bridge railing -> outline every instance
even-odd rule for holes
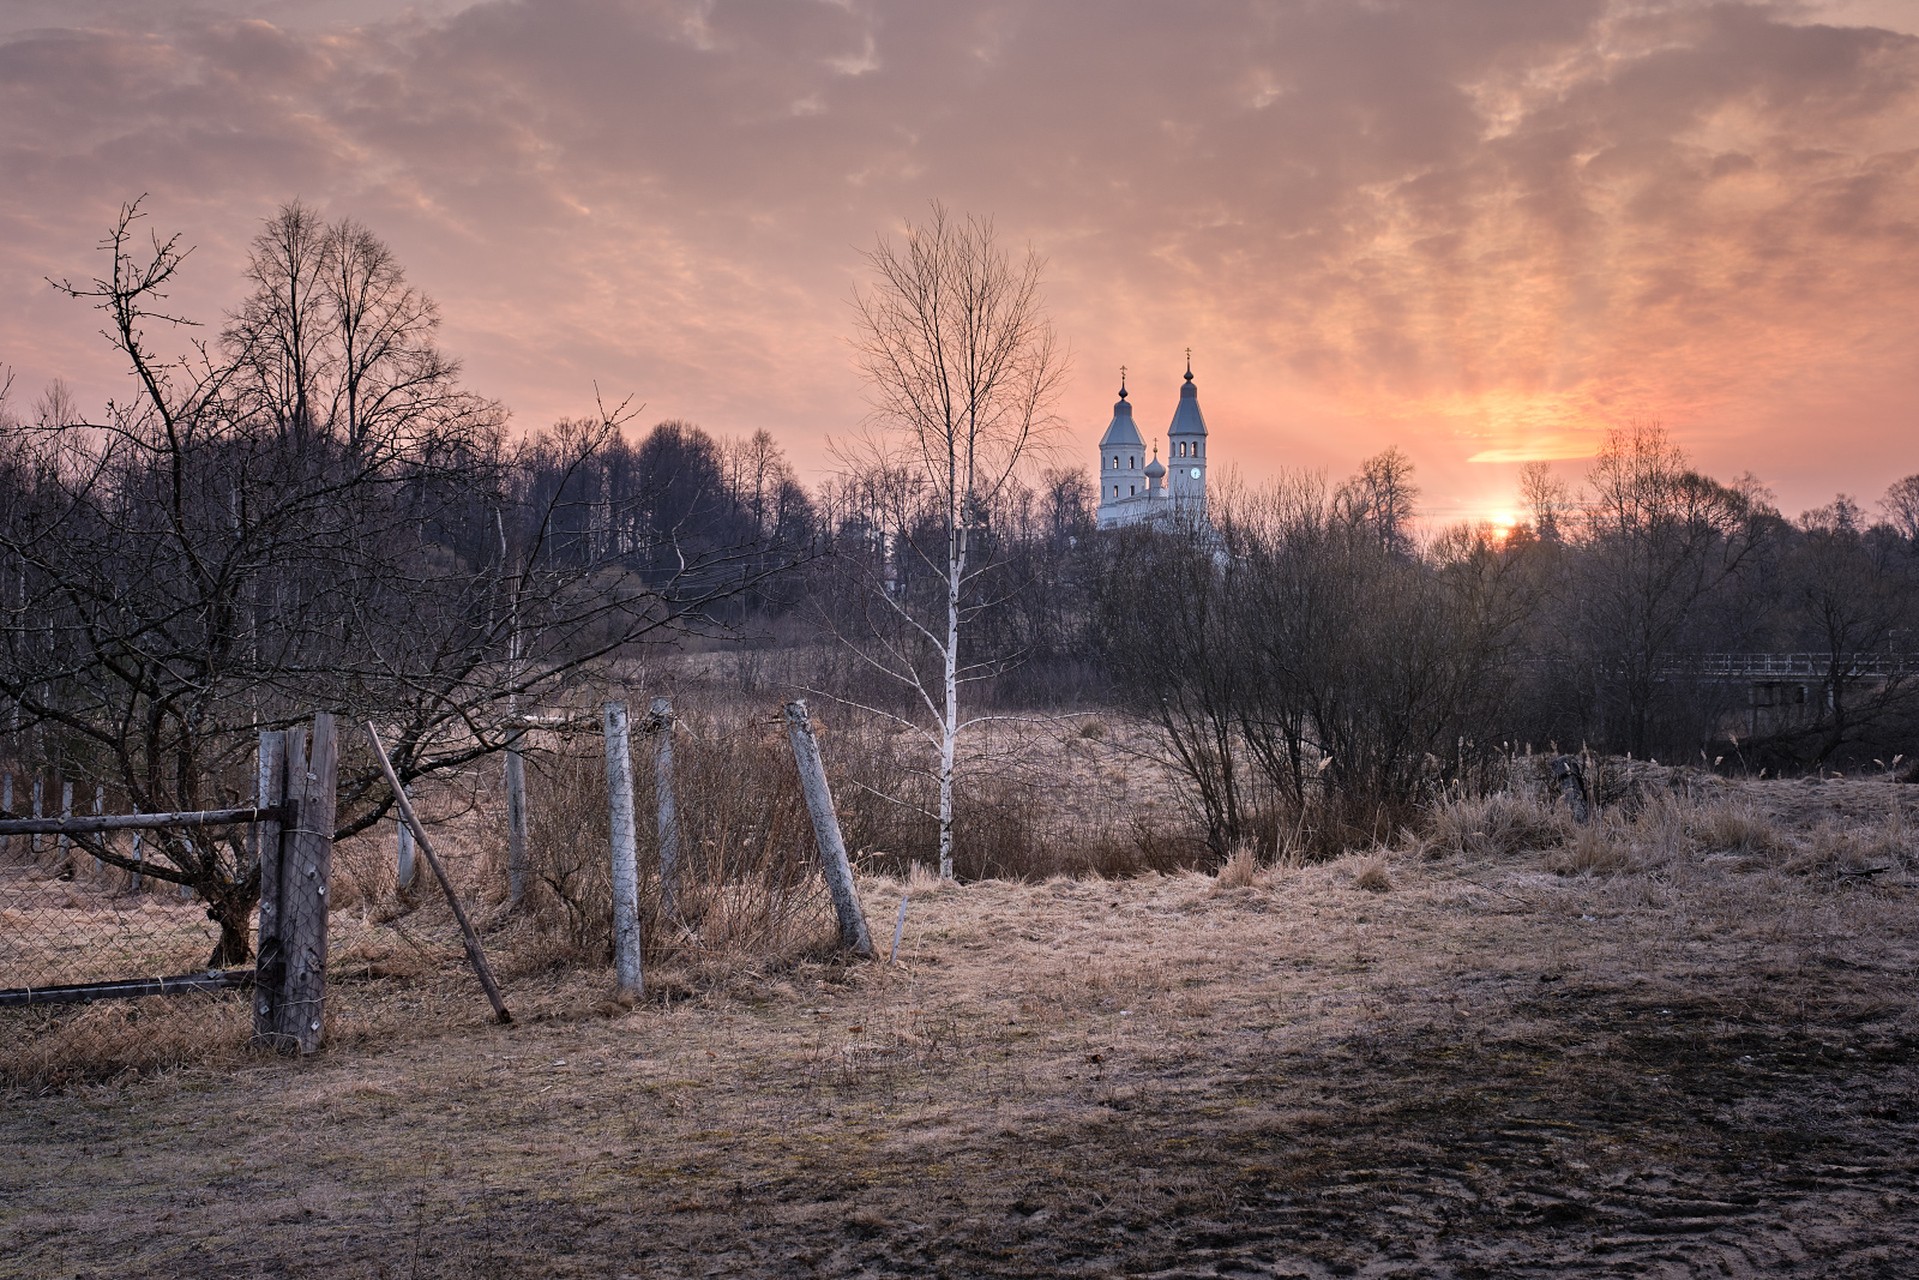
[[[1847,678],[1888,678],[1919,675],[1919,654],[1837,654],[1815,652],[1753,652],[1745,653],[1711,653],[1673,660],[1662,667],[1662,675],[1729,679],[1824,680],[1836,671]]]

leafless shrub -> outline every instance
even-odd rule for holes
[[[700,966],[790,957],[821,945],[831,918],[816,867],[812,834],[782,732],[769,721],[736,716],[683,718],[675,729],[675,793],[682,826],[676,910],[668,916],[661,887],[657,828],[643,820],[640,832],[640,916],[647,960]],[[548,939],[552,960],[601,964],[611,955],[611,898],[605,773],[597,739],[589,737],[533,762],[529,811],[530,910]],[[646,738],[636,740],[636,801],[641,814],[654,814],[657,803]]]

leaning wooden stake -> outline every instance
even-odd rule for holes
[[[372,722],[367,721],[365,728],[379,764],[393,793],[402,819],[412,832],[416,846],[439,882],[462,933],[467,957],[501,1024],[511,1023],[512,1019],[485,958],[477,931],[471,923],[437,856],[430,839],[417,816],[385,751]]]
[[[662,912],[662,918],[670,921],[678,918],[678,866],[680,854],[680,832],[674,780],[673,735],[674,718],[669,699],[660,697],[652,700],[646,729],[655,739],[655,781]]]
[[[613,934],[617,988],[620,996],[636,999],[643,994],[642,939],[638,913],[637,835],[630,749],[630,726],[627,708],[621,702],[608,702],[603,706],[606,774],[608,783]]]
[[[803,699],[787,703],[784,708],[803,793],[813,823],[822,867],[837,914],[841,945],[868,959],[874,954],[867,924],[856,892],[854,880],[816,738]]]

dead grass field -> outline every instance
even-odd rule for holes
[[[604,979],[522,963],[506,983],[520,1023],[499,1029],[455,970],[424,983],[432,998],[357,1035],[350,1021],[315,1061],[245,1060],[0,1103],[0,1275],[405,1276],[463,1275],[1904,1276],[1919,1274],[1919,884],[1917,788],[1848,781],[1710,786],[1598,837],[1574,837],[1493,805],[1455,811],[1416,845],[1305,868],[939,888],[915,883],[900,968],[810,959],[723,974],[661,973],[665,1001],[627,1010],[603,1001]],[[887,937],[904,883],[876,878],[863,887],[875,934]],[[378,1009],[383,969],[339,975],[342,1009]]]

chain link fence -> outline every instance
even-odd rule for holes
[[[837,951],[835,919],[786,730],[775,706],[735,706],[657,721],[636,717],[631,747],[638,832],[639,910],[649,999],[670,1000],[763,978],[787,965],[828,961]],[[507,772],[499,755],[409,785],[411,802],[511,1004],[556,1017],[604,1006],[611,988],[612,915],[606,751],[597,713],[537,723],[524,742],[526,835],[521,895],[512,894]],[[429,865],[391,812],[333,843],[328,919],[324,1042],[343,1048],[484,1024],[490,1012],[467,964],[459,928]],[[19,988],[204,972],[221,935],[204,904],[171,884],[98,863],[72,841],[15,835],[0,841],[0,988]],[[240,1061],[250,1040],[249,1003],[230,994],[194,994],[0,1010],[0,1087],[50,1088],[125,1072]],[[884,741],[851,730],[823,732],[822,744],[855,860],[895,841],[899,812],[871,792],[897,765]],[[662,874],[661,788],[673,789],[679,855],[672,876]],[[116,832],[115,849],[130,858],[153,838]],[[658,767],[667,734],[672,745],[670,775]],[[214,829],[197,838],[232,840],[236,833]],[[858,786],[841,760],[855,762]]]
[[[120,991],[153,990],[210,970],[221,932],[202,902],[186,886],[103,862],[75,839],[59,834],[0,835],[0,1027],[0,1085],[40,1087],[127,1070],[156,1069],[202,1057],[212,1044],[236,1051],[249,1033],[246,1001],[220,988],[66,1003],[43,1003],[50,990],[112,984]],[[154,865],[157,845],[148,831],[122,831],[94,835],[108,850],[137,865]],[[246,827],[202,829],[193,840],[246,839]]]

